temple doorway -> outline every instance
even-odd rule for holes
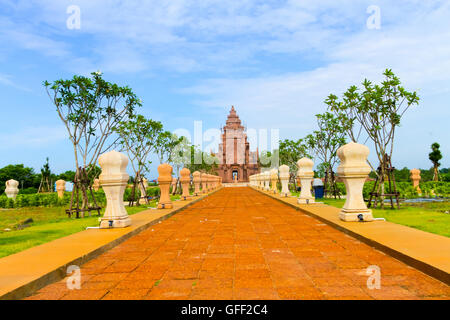
[[[237,181],[239,180],[238,171],[239,170],[233,170],[232,173],[232,179],[233,181]]]

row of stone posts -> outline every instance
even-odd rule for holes
[[[373,221],[372,211],[368,209],[363,197],[363,187],[366,180],[371,169],[367,162],[367,158],[369,154],[369,148],[363,145],[352,142],[338,149],[337,154],[340,160],[340,164],[337,170],[338,175],[343,181],[345,185],[347,194],[345,203],[339,215],[340,219],[346,221]],[[283,198],[289,196],[288,184],[289,180],[289,167],[283,165],[278,169],[273,169],[250,177],[250,186],[267,192],[276,193],[278,192],[277,184],[279,179],[282,189],[280,194]],[[297,201],[300,204],[314,204],[315,200],[311,193],[312,181],[314,177],[313,167],[314,163],[311,159],[303,158],[297,161],[298,168],[297,175],[300,181],[301,191]],[[417,172],[411,172],[413,177],[417,178]]]
[[[157,208],[163,209],[172,208],[173,205],[170,199],[170,186],[173,182],[172,174],[173,170],[169,164],[161,164],[158,168],[158,183],[160,187],[160,200]],[[194,195],[196,196],[208,193],[220,187],[222,183],[222,179],[217,176],[195,171],[192,175],[193,177],[192,181],[194,186]],[[191,197],[189,193],[189,189],[191,184],[190,170],[184,167],[180,172],[180,180],[182,191],[181,200],[189,200]]]
[[[116,151],[111,151],[100,156],[99,163],[102,169],[102,173],[99,177],[100,183],[104,190],[107,202],[105,213],[101,221],[100,228],[105,228],[126,227],[132,223],[124,207],[123,196],[129,177],[126,171],[128,159],[125,155]],[[160,164],[157,169],[159,174],[158,181],[160,189],[160,197],[158,205],[158,209],[168,209],[173,208],[173,204],[170,198],[170,188],[173,178],[172,179],[173,168],[168,164]],[[197,172],[193,172],[194,195],[206,194],[221,187],[222,181],[220,177],[208,174]],[[180,172],[180,181],[182,189],[182,193],[181,200],[185,201],[191,198],[189,191],[191,183],[191,174],[189,169],[183,168]]]

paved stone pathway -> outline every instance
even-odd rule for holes
[[[80,290],[67,290],[65,279],[42,289],[29,299],[450,299],[450,287],[328,226],[315,219],[249,188],[225,188],[168,219],[150,228],[82,266],[82,282]],[[381,270],[381,289],[368,290],[365,269],[371,265],[378,265]]]

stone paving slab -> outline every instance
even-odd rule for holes
[[[297,204],[297,198],[293,197],[285,197],[261,190],[255,189],[260,192],[307,213],[335,227],[339,230],[347,233],[422,271],[450,285],[450,238],[401,225],[385,221],[375,221],[368,223],[363,223],[345,222],[339,219],[339,208],[318,203],[314,204]]]
[[[80,265],[99,255],[154,224],[166,219],[186,207],[207,196],[203,195],[187,201],[174,201],[174,209],[146,210],[130,216],[133,224],[128,228],[105,229],[91,229],[76,233],[23,251],[0,259],[0,299],[19,299],[25,297],[46,285],[65,277],[68,265]]]
[[[39,290],[27,299],[106,299],[190,299],[194,300],[209,299],[407,299],[450,299],[450,288],[445,284],[304,213],[249,188],[224,188],[216,193],[196,203],[174,216],[149,228],[85,264],[81,268],[81,290],[68,290],[64,279]],[[375,264],[381,269],[381,289],[368,289],[366,268]]]

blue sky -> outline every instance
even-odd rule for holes
[[[325,111],[324,99],[331,93],[339,95],[352,84],[359,84],[365,77],[378,82],[385,68],[392,68],[408,90],[417,90],[421,98],[420,105],[407,113],[397,134],[396,149],[393,160],[396,167],[431,167],[428,156],[431,143],[438,141],[444,154],[443,167],[449,167],[448,127],[450,94],[450,1],[333,1],[329,0],[265,1],[183,1],[126,1],[100,0],[92,1],[0,0],[0,109],[0,166],[19,162],[39,170],[48,155],[52,170],[58,172],[73,169],[73,154],[65,131],[42,86],[42,81],[70,78],[75,74],[85,75],[100,69],[107,80],[131,87],[144,102],[141,113],[161,122],[170,130],[181,128],[193,130],[193,120],[202,120],[204,129],[223,126],[231,105],[235,105],[238,113],[248,127],[255,128],[279,129],[280,138],[301,138],[316,129],[314,115]],[[81,11],[81,29],[68,29],[66,23],[69,16],[66,12],[69,5],[78,5]],[[369,29],[365,24],[370,15],[366,9],[375,4],[381,9],[381,29]]]

